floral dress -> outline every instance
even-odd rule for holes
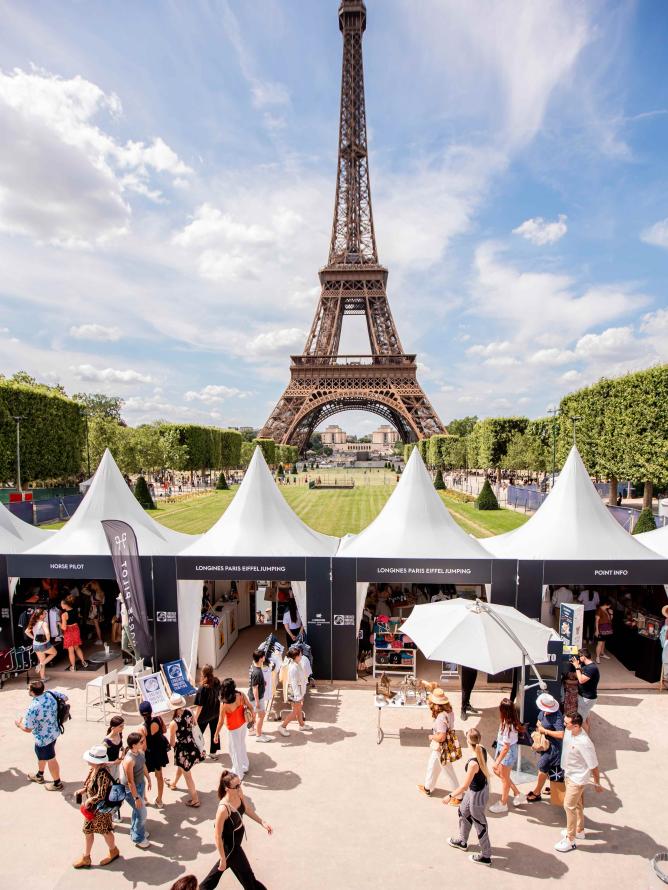
[[[87,808],[92,810],[107,797],[113,783],[112,777],[105,767],[97,769],[91,769],[84,784]],[[112,831],[112,813],[96,813],[94,820],[84,820],[83,834],[106,834]]]
[[[176,735],[174,753],[174,757],[175,765],[181,768],[184,772],[188,772],[193,766],[204,759],[199,749],[195,743],[192,732],[192,727],[195,722],[193,715],[189,709],[185,709],[177,716],[173,718],[176,725]]]

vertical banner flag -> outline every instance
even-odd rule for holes
[[[122,599],[128,613],[128,631],[134,649],[138,656],[151,661],[153,654],[152,638],[149,629],[145,595],[141,575],[136,536],[131,526],[121,520],[101,520],[110,549],[116,577]]]

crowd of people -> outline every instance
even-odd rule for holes
[[[596,792],[602,792],[596,749],[586,729],[586,720],[576,709],[563,713],[558,701],[546,692],[539,693],[536,703],[539,710],[535,731],[530,738],[512,700],[504,697],[499,705],[499,724],[492,757],[482,743],[480,731],[474,727],[464,734],[470,755],[465,759],[456,737],[454,711],[443,689],[437,687],[427,696],[434,724],[429,738],[430,748],[424,784],[417,785],[420,792],[431,798],[442,770],[446,776],[448,791],[442,803],[458,808],[458,834],[449,838],[449,846],[467,851],[471,829],[475,827],[479,848],[478,852],[470,854],[470,859],[477,864],[492,865],[492,853],[487,812],[499,816],[507,813],[510,793],[514,807],[543,800],[543,790],[547,780],[564,788],[563,801],[567,824],[554,848],[562,854],[576,849],[576,841],[584,839],[584,796],[586,787],[592,785]],[[521,793],[511,778],[511,772],[518,767],[519,743],[530,745],[539,752],[537,783],[527,795]],[[501,793],[500,800],[488,807],[492,773],[500,780]],[[453,765],[461,759],[464,765],[464,775],[460,782]],[[580,663],[584,656],[582,652],[575,660]]]
[[[289,736],[288,725],[295,720],[301,730],[308,730],[303,714],[303,702],[311,672],[311,664],[301,649],[291,645],[282,660],[283,647],[274,640],[270,652],[264,647],[253,652],[247,692],[238,688],[233,678],[219,679],[209,664],[202,667],[192,707],[181,694],[171,695],[167,715],[155,714],[149,701],[139,703],[138,723],[126,734],[126,719],[121,713],[111,716],[103,738],[81,755],[90,769],[75,796],[83,817],[83,852],[73,863],[74,869],[90,869],[95,835],[101,835],[108,850],[98,864],[106,867],[120,856],[114,832],[121,822],[124,803],[130,809],[130,839],[142,851],[152,847],[147,826],[149,804],[160,810],[166,805],[163,789],[179,790],[181,780],[187,788],[186,808],[199,808],[201,803],[195,780],[195,767],[206,759],[220,756],[222,731],[225,727],[232,770],[223,770],[218,790],[219,805],[215,822],[215,841],[219,858],[199,887],[216,887],[223,871],[229,868],[245,888],[261,888],[241,847],[244,814],[271,832],[271,827],[261,819],[244,796],[242,782],[250,767],[246,737],[251,733],[260,744],[272,741],[275,737],[266,733],[264,722],[277,687],[282,684],[283,698],[289,708],[277,731],[282,736]],[[30,682],[28,690],[31,701],[24,716],[16,721],[16,727],[33,736],[37,768],[28,778],[50,791],[63,791],[56,746],[69,716],[69,703],[65,693],[48,691],[42,678]],[[295,642],[295,615],[287,609],[286,636]],[[32,622],[35,636],[41,633],[40,615]],[[172,778],[167,780],[163,773],[172,763],[176,770]],[[208,731],[208,752],[203,734]]]

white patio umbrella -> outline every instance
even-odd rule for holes
[[[528,617],[512,607],[459,598],[416,606],[401,627],[401,631],[409,636],[428,659],[453,662],[493,674],[530,662],[538,679],[543,683],[533,664],[549,660],[547,645],[550,639],[559,639],[551,629]]]

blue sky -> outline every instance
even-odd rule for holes
[[[122,395],[129,423],[164,418],[226,425],[262,425],[288,379],[289,353],[301,351],[318,297],[317,269],[326,262],[335,183],[341,42],[335,0],[214,0],[207,2],[0,2],[0,373],[22,369],[72,390],[102,391]],[[364,47],[372,194],[380,259],[389,269],[388,293],[405,350],[419,354],[421,382],[444,422],[465,415],[541,414],[566,392],[602,377],[668,361],[668,174],[665,162],[668,137],[668,8],[663,4],[419,0],[367,0],[368,24]],[[352,431],[366,432],[378,424],[371,414],[334,418]],[[344,330],[343,350],[367,350],[353,319]]]

